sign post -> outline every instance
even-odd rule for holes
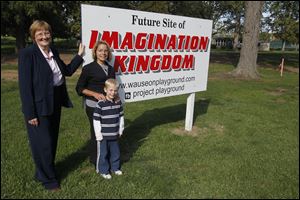
[[[185,130],[190,131],[192,130],[193,122],[194,107],[195,97],[195,93],[193,93],[189,95],[187,99],[186,111],[185,126]]]

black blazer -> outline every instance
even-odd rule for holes
[[[45,116],[53,114],[53,96],[54,92],[53,77],[53,73],[48,63],[37,45],[34,44],[22,50],[19,52],[18,69],[18,73],[20,94],[22,106],[22,111],[24,114],[26,119],[29,120],[35,118],[39,116]],[[77,55],[73,58],[70,64],[66,65],[60,58],[58,53],[55,49],[51,47],[54,57],[62,73],[64,81],[63,86],[62,84],[63,89],[61,102],[63,107],[71,107],[73,106],[70,100],[67,92],[65,80],[65,76],[71,76],[77,69],[81,64],[83,60],[81,56]]]
[[[114,78],[115,80],[115,72],[113,67],[106,62],[106,64],[108,67],[108,75],[106,75],[101,66],[95,61],[93,61],[83,67],[82,71],[77,83],[76,88],[77,94],[80,96],[84,96],[88,99],[94,100],[95,101],[99,101],[93,97],[84,95],[82,92],[84,89],[88,89],[95,92],[105,94],[104,89],[105,81],[110,78]]]

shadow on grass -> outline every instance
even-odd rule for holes
[[[261,53],[259,54],[258,55],[257,62],[259,66],[264,67],[277,68],[281,62],[282,60],[283,57],[284,59],[284,63],[285,65],[290,67],[299,68],[299,54],[280,53],[275,54],[265,53],[266,54]]]
[[[79,165],[85,161],[87,159],[88,155],[88,149],[90,146],[90,141],[87,141],[81,148],[69,155],[64,159],[56,164],[56,169],[59,181],[60,180],[62,180],[68,176],[68,174],[77,169],[78,169]]]
[[[290,67],[299,68],[299,54],[295,53],[291,53],[286,51],[284,52],[258,52],[257,62],[258,66],[263,67],[273,68],[276,69],[281,62],[281,61],[283,57],[285,61],[285,65]],[[240,56],[240,52],[230,51],[226,52],[211,52],[210,58],[210,62],[214,63],[227,64],[232,65],[235,67],[237,67],[239,60]]]
[[[186,104],[181,104],[172,106],[145,111],[143,114],[133,121],[125,121],[125,124],[128,124],[120,141],[121,159],[121,163],[124,163],[130,160],[135,153],[147,138],[148,135],[151,131],[151,129],[159,125],[171,123],[183,120],[185,120],[186,108]],[[211,99],[201,99],[195,102],[194,111],[194,122],[197,117],[206,113]]]
[[[132,122],[126,120],[125,124],[129,124],[125,130],[124,135],[120,141],[121,155],[121,163],[129,161],[134,154],[143,143],[150,132],[152,128],[164,124],[185,120],[186,104],[181,104],[172,106],[145,111],[144,113]],[[64,159],[56,164],[56,169],[59,180],[62,180],[68,176],[68,174],[77,169],[78,169],[79,165],[85,161],[88,157],[88,149],[90,146],[90,141],[87,141],[81,148],[69,155]],[[201,99],[195,102],[194,111],[194,122],[197,117],[206,113],[211,99]]]
[[[231,52],[211,52],[210,57],[210,62],[212,63],[227,64],[232,65],[236,67],[238,63],[240,54],[239,52],[229,51]]]

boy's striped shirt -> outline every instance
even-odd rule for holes
[[[101,132],[103,137],[106,137],[106,139],[114,139],[118,138],[119,133],[120,117],[124,115],[123,108],[121,101],[116,102],[112,102],[108,100],[102,101],[100,99],[96,105],[93,116],[93,120],[98,121],[100,121],[101,125]]]

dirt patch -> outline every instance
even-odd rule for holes
[[[277,88],[276,89],[271,91],[267,91],[267,93],[273,96],[279,96],[283,94],[288,90],[280,87],[279,87]]]
[[[89,174],[93,172],[94,172],[95,169],[92,167],[87,167],[83,168],[80,172],[80,173],[85,174]]]
[[[298,73],[299,75],[299,68],[285,66],[283,69],[283,74],[284,76],[284,72],[289,72]],[[277,68],[274,69],[280,73],[281,70],[280,67],[279,65]]]
[[[67,64],[71,62],[72,58],[76,55],[74,54],[60,54],[60,58],[65,62],[63,63],[67,63]]]
[[[208,129],[207,128],[203,128],[201,129],[195,126],[193,126],[192,129],[192,131],[187,131],[182,128],[174,128],[172,131],[173,134],[181,136],[187,136],[196,137],[202,133],[202,134],[207,133]]]
[[[289,67],[285,67],[284,70],[285,71],[297,73],[299,74],[299,68]]]
[[[172,131],[173,134],[181,136],[186,136],[197,137],[203,135],[207,135],[209,133],[224,134],[224,126],[222,125],[216,124],[212,124],[214,125],[209,125],[209,127],[206,127],[200,128],[196,126],[193,126],[191,131],[187,131],[183,129],[185,128],[174,128]]]
[[[17,81],[18,79],[18,71],[16,70],[1,70],[1,79],[4,80],[13,81]],[[72,75],[80,75],[82,70],[81,67],[80,68],[76,70],[76,72]]]
[[[247,80],[245,81],[250,80],[254,80],[251,78],[244,77],[240,76],[237,76],[233,74],[231,73],[233,72],[215,72],[217,73],[209,74],[208,79],[211,80],[238,80],[242,81]],[[260,77],[259,76],[256,80],[256,81],[260,81]]]
[[[18,59],[16,55],[1,55],[1,64],[7,64],[16,65],[18,61]]]
[[[277,98],[275,102],[279,104],[285,104],[286,102],[286,100],[281,98],[278,98],[278,100]]]
[[[15,55],[4,55],[2,56],[1,54],[1,64],[6,64],[17,65],[18,61],[18,57]],[[60,53],[60,58],[66,63],[70,63],[70,62],[75,55],[76,54],[70,54],[62,53],[61,55]]]
[[[1,78],[2,80],[17,81],[18,79],[18,71],[16,70],[1,70]]]

